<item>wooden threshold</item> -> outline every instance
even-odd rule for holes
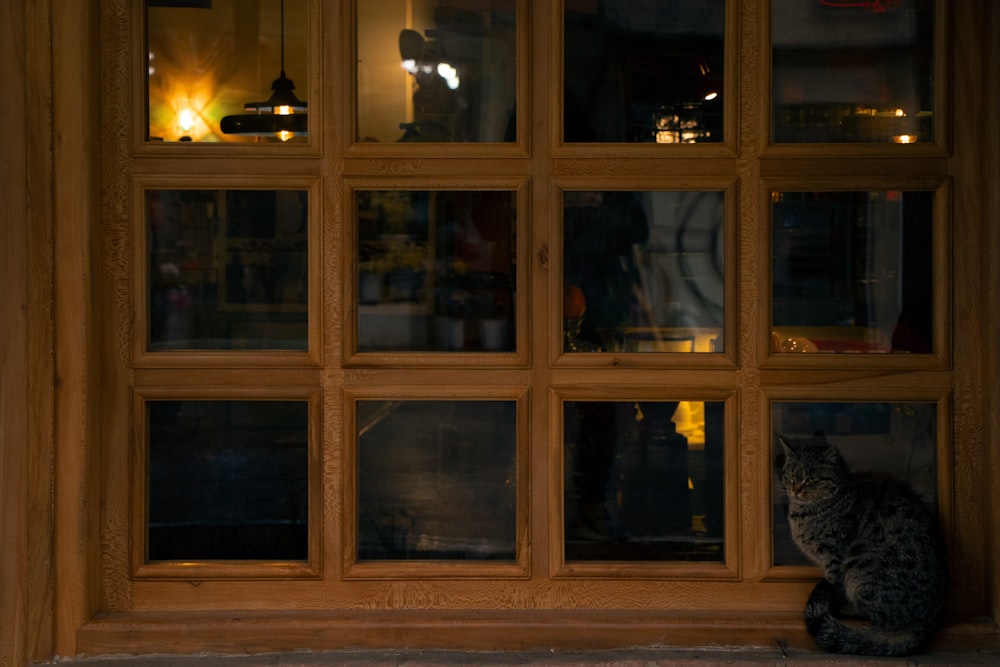
[[[799,616],[780,613],[761,613],[728,616],[706,612],[654,612],[634,610],[471,610],[453,611],[431,610],[381,611],[357,610],[347,611],[120,612],[97,614],[78,631],[78,654],[83,655],[193,654],[197,653],[246,654],[304,650],[319,651],[350,649],[432,649],[482,651],[547,649],[560,650],[605,650],[635,647],[765,647],[817,651]],[[1000,651],[1000,632],[991,619],[977,619],[947,626],[927,649],[936,652]]]

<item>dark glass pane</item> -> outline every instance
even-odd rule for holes
[[[824,142],[907,143],[933,140],[934,62],[934,0],[821,0],[813,3],[800,0],[772,0],[773,92],[774,142],[779,143]]]
[[[937,499],[936,428],[937,405],[932,402],[904,402],[882,403],[850,402],[774,402],[772,406],[773,429],[776,434],[792,442],[808,441],[820,432],[830,444],[838,448],[852,471],[883,473],[907,482],[934,509]],[[792,542],[787,520],[787,499],[776,475],[772,482],[772,497],[774,524],[774,565],[809,565],[809,561]],[[773,444],[772,461],[777,461],[781,447],[776,438]]]
[[[511,351],[515,349],[515,261],[516,193],[509,191],[358,191],[357,196],[358,242],[358,346],[361,351],[395,350],[408,351]]]
[[[564,438],[565,560],[664,560],[719,561],[723,560],[724,452],[724,405],[720,402],[636,401],[567,401],[564,405]]]
[[[308,242],[307,192],[298,191],[246,190],[153,190],[147,192],[148,224],[149,350],[244,349],[302,350],[307,348]]]
[[[449,400],[363,401],[357,404],[358,432],[358,560],[514,560],[516,551],[516,406],[513,401]]]
[[[261,142],[304,141],[307,120],[305,105],[284,109],[288,100],[274,97],[273,87],[293,86],[292,95],[303,101],[308,80],[307,0],[146,0],[148,65],[148,140],[171,142]],[[261,131],[251,134],[243,133],[257,126]]]
[[[357,28],[358,142],[511,142],[516,140],[515,104],[516,96],[516,0],[478,0],[474,3],[452,0],[367,0],[357,3]]]
[[[147,402],[149,424],[148,517],[148,560],[305,560],[308,556],[308,402],[304,401],[156,400]]]
[[[773,339],[775,352],[809,352],[928,353],[932,352],[933,284],[932,226],[934,193],[925,191],[876,191],[868,192],[773,192],[772,265],[773,295]]]
[[[632,0],[565,0],[564,121],[565,142],[610,142],[671,143],[719,142],[723,140],[723,87],[725,0],[673,0],[637,3]]]
[[[568,191],[564,193],[564,349],[568,352],[609,351],[646,352],[721,352],[723,316],[724,198],[723,192],[624,191]]]

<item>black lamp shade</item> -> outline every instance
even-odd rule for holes
[[[257,134],[261,135],[276,134],[283,131],[298,133],[303,133],[307,131],[308,118],[306,114],[295,114],[283,115],[267,113],[260,114],[244,114],[227,116],[221,119],[220,126],[223,133],[230,134]]]

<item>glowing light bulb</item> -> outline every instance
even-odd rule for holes
[[[438,64],[437,68],[437,72],[445,81],[449,89],[456,90],[460,84],[460,80],[456,68],[447,63],[443,62]]]
[[[178,116],[178,125],[182,132],[186,134],[192,130],[195,124],[195,113],[189,108],[180,109]]]

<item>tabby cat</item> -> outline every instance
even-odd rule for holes
[[[804,611],[807,629],[821,647],[830,652],[882,656],[900,656],[913,652],[929,638],[941,623],[947,582],[943,545],[934,515],[908,485],[894,479],[851,472],[838,450],[818,434],[811,441],[793,444],[781,437],[782,452],[775,463],[788,499],[788,519],[793,540],[800,550],[824,571],[825,578],[814,587]],[[845,624],[837,616],[861,618],[865,624]]]

